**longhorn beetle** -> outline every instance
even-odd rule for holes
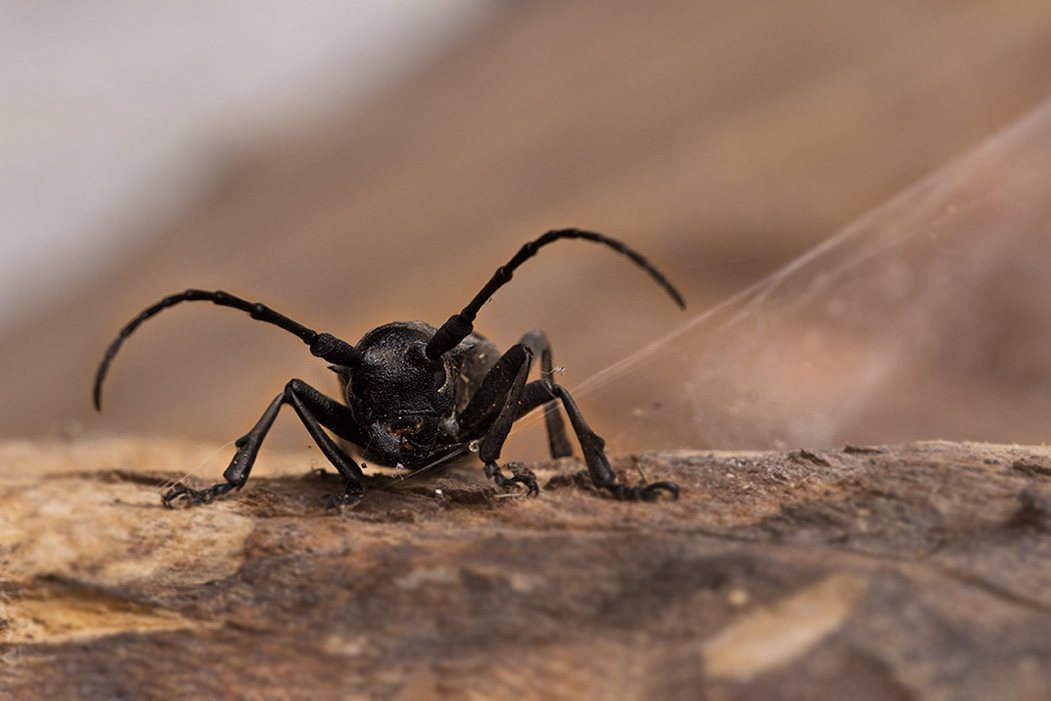
[[[324,429],[358,448],[363,458],[385,465],[419,469],[474,449],[485,464],[485,474],[504,490],[522,484],[531,496],[540,492],[534,475],[520,463],[508,463],[512,476],[505,477],[497,463],[513,422],[543,404],[551,456],[562,457],[573,454],[556,403],[560,400],[582,449],[593,484],[621,500],[656,500],[663,491],[678,497],[678,485],[665,481],[638,487],[619,483],[604,454],[605,441],[590,428],[567,390],[553,381],[551,346],[543,331],[531,331],[505,353],[472,329],[476,315],[491,296],[511,279],[515,270],[545,245],[561,239],[580,239],[601,243],[626,256],[650,274],[682,309],[684,300],[666,278],[640,254],[619,241],[601,234],[575,229],[554,230],[524,245],[506,265],[500,267],[471,302],[437,329],[420,321],[389,323],[366,333],[356,346],[327,333],[318,333],[259,303],[253,303],[224,292],[192,289],[163,298],[128,323],[108,348],[98,368],[93,389],[95,409],[101,410],[101,388],[111,362],[125,340],[145,321],[165,309],[185,301],[206,301],[248,312],[253,319],[272,324],[299,337],[316,357],[326,360],[339,379],[343,403],[335,401],[299,379],[292,379],[270,404],[254,427],[235,442],[236,452],[219,483],[199,491],[177,484],[161,498],[165,506],[206,504],[246,483],[262,442],[283,404],[290,404],[318,446],[345,481],[345,490],[329,499],[329,506],[336,509],[356,503],[362,495],[362,469]],[[539,355],[541,378],[527,383],[528,373]]]

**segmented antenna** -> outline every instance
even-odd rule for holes
[[[110,364],[124,341],[145,321],[165,309],[186,301],[209,301],[220,306],[232,307],[247,312],[254,319],[275,325],[297,336],[310,347],[312,354],[339,365],[352,366],[359,364],[359,356],[354,346],[326,333],[319,333],[294,321],[262,304],[250,302],[222,291],[212,291],[189,289],[182,293],[171,295],[144,310],[121,330],[118,336],[109,346],[98,368],[93,389],[93,400],[97,410],[101,409],[101,388]]]
[[[650,274],[667,292],[681,309],[685,307],[682,297],[672,284],[646,258],[623,243],[602,234],[577,229],[552,230],[537,239],[524,245],[506,265],[500,267],[485,286],[462,311],[452,316],[440,327],[426,347],[426,353],[429,358],[436,359],[456,346],[473,331],[473,323],[479,310],[496,291],[512,279],[514,271],[524,262],[535,255],[540,248],[559,239],[582,239],[604,244],[631,259]]]

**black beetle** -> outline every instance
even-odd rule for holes
[[[539,491],[534,475],[520,463],[509,463],[511,478],[503,476],[496,462],[514,421],[543,404],[551,453],[554,458],[573,454],[555,401],[560,399],[580,443],[593,484],[619,499],[654,500],[663,492],[678,496],[677,484],[662,481],[641,487],[619,483],[604,454],[604,440],[591,430],[566,388],[552,382],[551,345],[543,331],[531,331],[502,356],[490,341],[473,332],[473,322],[482,305],[541,247],[560,239],[582,239],[607,245],[645,269],[682,308],[684,300],[666,278],[642,256],[619,241],[597,233],[574,229],[554,230],[523,246],[507,264],[499,268],[474,299],[437,329],[421,322],[395,322],[371,330],[354,346],[327,333],[318,333],[262,305],[219,291],[190,290],[164,298],[128,323],[108,348],[97,372],[92,396],[97,410],[101,407],[101,387],[110,364],[125,339],[148,318],[182,301],[205,301],[246,311],[254,318],[293,333],[309,345],[312,354],[329,362],[339,377],[344,404],[331,399],[301,380],[292,379],[271,403],[254,427],[236,442],[236,453],[223,475],[225,481],[199,491],[178,484],[162,497],[164,506],[205,504],[245,484],[264,438],[283,404],[291,404],[314,440],[345,481],[345,490],[331,498],[329,506],[339,508],[356,502],[362,495],[362,469],[323,429],[357,447],[364,458],[386,465],[419,468],[476,449],[488,475],[502,489],[522,483],[533,496]],[[540,356],[541,379],[526,382],[535,357]]]

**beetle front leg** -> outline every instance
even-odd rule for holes
[[[323,428],[327,428],[340,437],[356,445],[362,445],[365,440],[348,407],[333,400],[301,380],[293,379],[286,385],[285,396],[324,455],[339,472],[346,484],[344,491],[331,496],[327,503],[328,510],[341,510],[358,502],[363,495],[361,467],[336,444]]]
[[[281,393],[273,400],[255,426],[246,434],[235,441],[237,451],[223,474],[225,481],[202,490],[195,490],[179,483],[162,496],[162,504],[167,508],[185,507],[208,504],[232,490],[242,488],[248,478],[262,442],[277,416],[281,407],[285,400],[285,394]]]
[[[497,463],[503,446],[513,423],[519,416],[518,410],[533,357],[531,349],[524,345],[517,345],[506,353],[501,359],[507,358],[510,366],[518,365],[517,370],[502,403],[502,408],[482,440],[479,449],[479,457],[485,464],[485,474],[503,489],[509,490],[520,484],[526,487],[526,496],[538,496],[539,488],[534,473],[519,462],[509,462],[506,466],[512,473],[513,477],[508,478],[503,475]]]
[[[513,478],[508,478],[503,475],[495,461],[486,463],[485,468],[485,473],[488,478],[493,479],[494,483],[505,490],[509,490],[520,484],[526,487],[528,496],[539,496],[539,486],[533,472],[520,462],[510,462],[505,466],[512,472]]]
[[[252,430],[236,441],[237,451],[223,475],[225,481],[203,490],[194,490],[178,484],[161,498],[165,507],[202,505],[210,503],[234,489],[240,489],[246,483],[262,443],[283,404],[289,402],[325,456],[337,469],[346,482],[345,492],[333,496],[328,503],[330,507],[340,508],[358,501],[362,493],[360,467],[327,435],[322,426],[353,443],[360,444],[363,438],[347,407],[329,398],[301,380],[293,379],[286,386],[283,392],[274,399]]]
[[[501,450],[512,425],[518,414],[519,400],[523,393],[534,354],[527,345],[517,344],[507,351],[490,370],[479,389],[460,416],[462,439],[470,440],[480,438],[479,457],[485,464],[485,474],[499,487],[509,489],[518,484],[524,485],[529,495],[538,495],[539,487],[533,473],[520,463],[511,463],[507,466],[513,474],[512,478],[505,477],[497,464]]]

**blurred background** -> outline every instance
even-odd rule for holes
[[[631,262],[590,244],[569,242],[547,248],[484,308],[477,327],[504,348],[532,327],[547,330],[570,389],[775,273],[840,230],[851,230],[846,255],[810,258],[804,279],[835,279],[838,285],[759,285],[763,313],[739,308],[678,335],[674,353],[654,349],[581,393],[590,422],[618,447],[766,447],[943,438],[1041,442],[1051,401],[1051,362],[1040,334],[1046,298],[1017,287],[1047,269],[1047,215],[1015,216],[1040,204],[1039,194],[1007,208],[1020,230],[1006,238],[987,225],[967,244],[942,228],[934,244],[881,257],[864,254],[865,215],[1039,106],[1051,92],[1051,4],[1037,0],[845,0],[495,2],[491,0],[373,3],[153,3],[107,0],[82,8],[59,2],[0,2],[0,85],[4,96],[0,156],[0,388],[0,434],[5,436],[168,435],[223,442],[243,434],[291,376],[334,391],[333,377],[293,336],[213,305],[182,305],[149,322],[125,345],[110,372],[101,416],[90,405],[95,365],[122,324],[164,295],[192,287],[226,289],[353,342],[379,323],[412,318],[439,324],[468,300],[517,247],[548,229],[573,226],[605,232],[641,250],[681,288],[689,306],[683,314]],[[922,303],[930,264],[967,245],[966,259],[1028,261],[1031,275],[1019,277],[1007,263],[977,278],[973,266],[940,265],[938,304]],[[302,447],[310,439],[288,416],[275,426],[274,443]],[[913,282],[892,306],[881,295],[888,273]],[[894,357],[854,352],[871,341],[893,336]],[[762,346],[762,371],[750,375],[747,349]],[[963,313],[962,288],[988,303]],[[894,209],[897,222],[922,229],[930,223]],[[993,165],[967,160],[971,173]],[[908,345],[924,329],[923,348]]]

